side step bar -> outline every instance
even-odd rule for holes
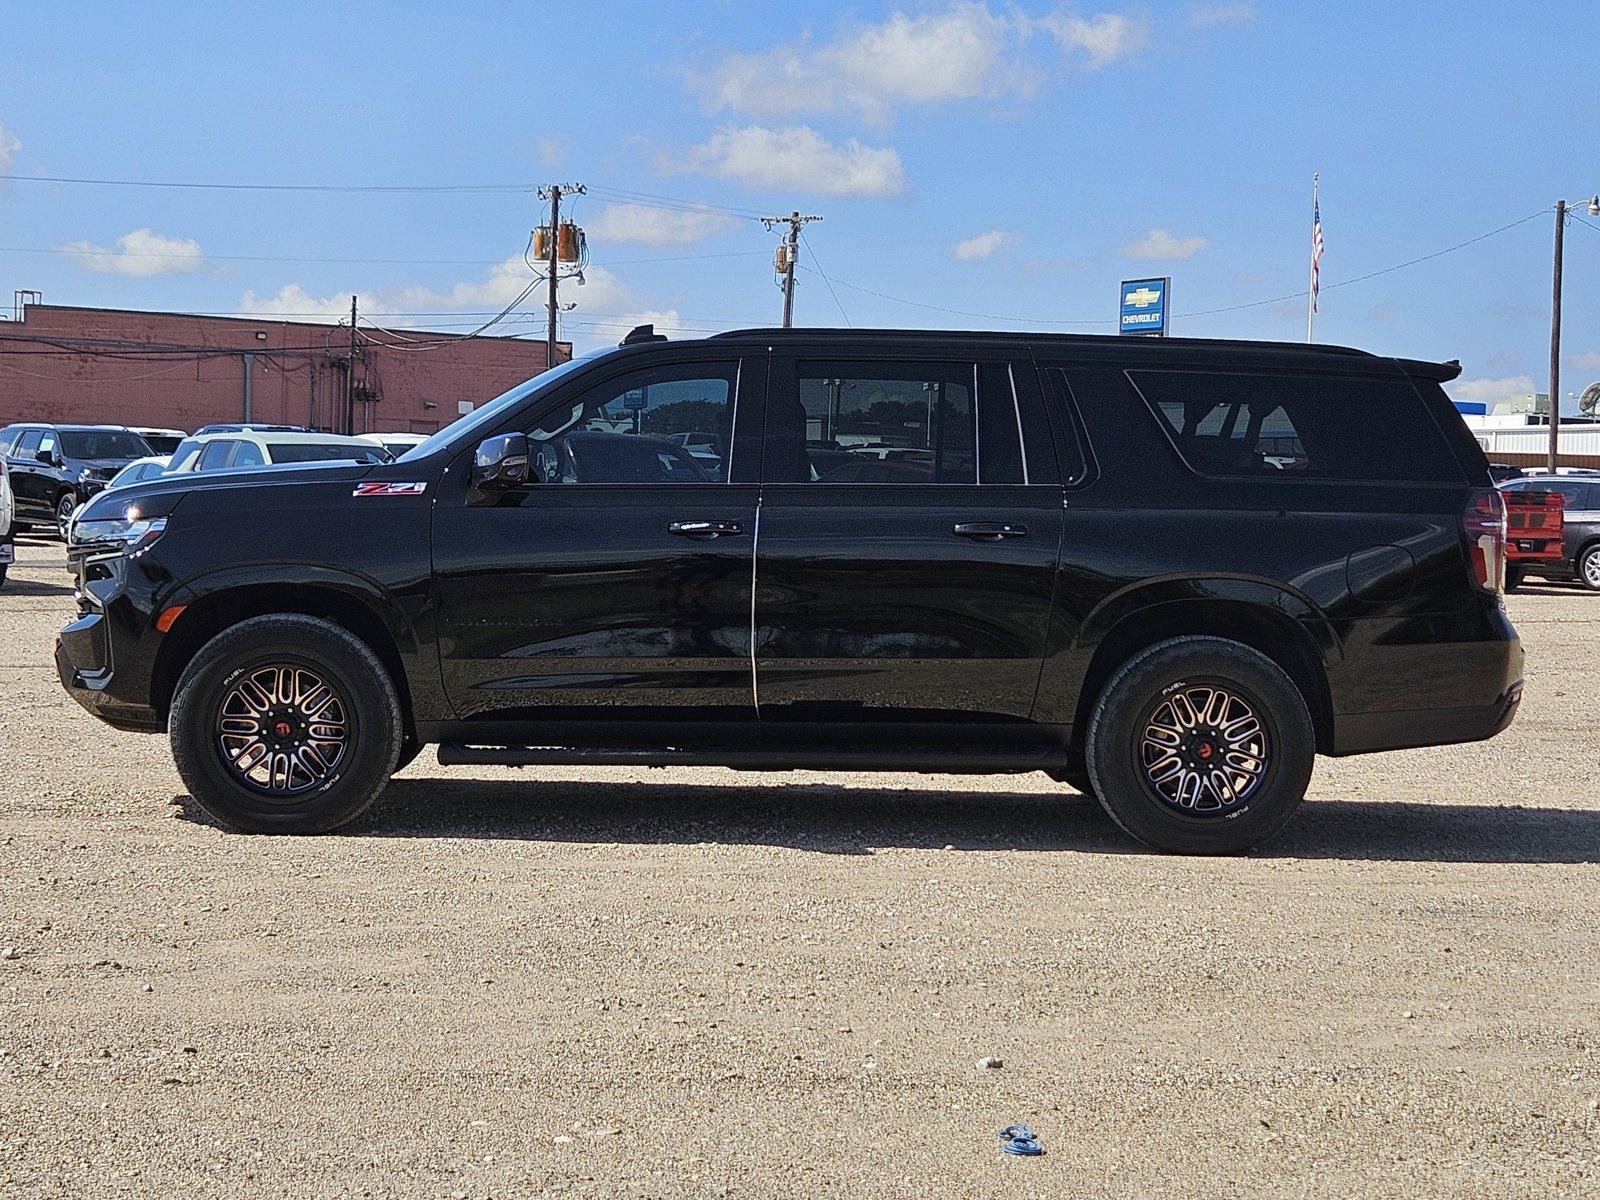
[[[782,770],[864,771],[973,774],[1021,773],[1062,768],[1065,752],[1052,747],[1006,747],[992,751],[970,750],[893,750],[807,747],[674,749],[490,746],[444,743],[438,747],[438,761],[443,765],[489,765],[518,767],[540,765],[613,765],[650,767],[719,766],[743,770],[771,771]]]

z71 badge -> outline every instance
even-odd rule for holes
[[[396,496],[415,496],[424,494],[427,486],[426,482],[371,482],[358,484],[353,491],[353,497]]]

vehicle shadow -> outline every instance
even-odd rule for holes
[[[21,578],[16,575],[13,567],[3,584],[0,584],[0,598],[8,598],[18,596],[48,596],[71,595],[73,591],[72,583],[60,583]]]
[[[883,848],[1119,853],[1150,853],[1115,827],[1092,800],[1067,790],[1043,793],[756,783],[721,786],[572,781],[490,781],[442,779],[396,779],[369,814],[348,828],[353,835],[398,838],[473,838],[587,843],[759,845],[791,848],[826,854],[861,855]],[[1372,801],[1308,801],[1285,830],[1254,853],[1257,857],[1383,861],[1511,863],[1600,863],[1600,811]],[[179,796],[186,820],[214,824],[187,796]]]

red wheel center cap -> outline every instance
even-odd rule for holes
[[[1214,750],[1213,746],[1208,742],[1201,742],[1197,749],[1198,756],[1203,760],[1208,760],[1213,756]]]
[[[292,727],[287,721],[279,721],[274,728],[279,737],[288,738],[293,731]]]

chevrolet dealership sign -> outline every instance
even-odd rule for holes
[[[1167,327],[1167,308],[1170,291],[1170,278],[1122,281],[1120,291],[1119,332],[1125,334],[1156,336],[1165,335]]]

